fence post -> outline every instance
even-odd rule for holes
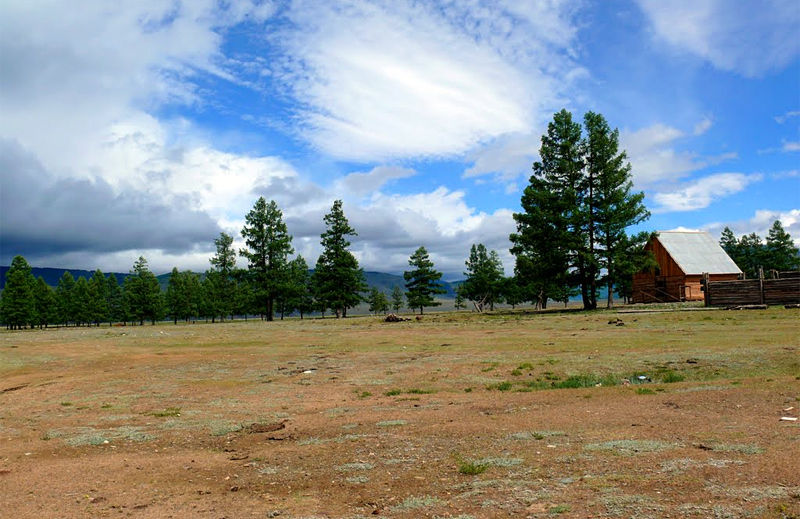
[[[702,282],[704,290],[704,303],[706,307],[710,306],[711,302],[710,294],[709,273],[702,273]]]
[[[765,303],[764,284],[764,274],[763,267],[759,267],[758,273],[759,277],[760,302],[762,305]]]

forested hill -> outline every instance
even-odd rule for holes
[[[94,275],[94,271],[70,269],[46,268],[32,267],[32,274],[35,278],[42,277],[48,285],[55,288],[65,271],[69,270],[75,279],[82,276],[88,280]],[[405,290],[405,282],[402,276],[378,272],[365,272],[366,281],[370,288],[374,286],[386,294],[390,294],[395,285]],[[457,283],[441,282],[447,293],[441,296],[445,298],[454,298]],[[161,289],[165,291],[169,280],[170,272],[157,276]],[[5,276],[8,266],[0,266],[0,290],[5,286]],[[129,273],[114,273],[120,285]],[[111,273],[103,273],[107,276]]]

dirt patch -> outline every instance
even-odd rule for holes
[[[6,387],[26,390],[0,392],[0,507],[16,518],[120,516],[149,517],[413,518],[600,517],[797,517],[800,513],[800,479],[794,454],[800,447],[800,426],[781,417],[797,417],[800,406],[800,325],[790,310],[751,313],[709,312],[626,314],[624,327],[608,326],[618,314],[430,314],[423,321],[387,325],[378,318],[111,328],[2,333],[0,353],[0,374]]]

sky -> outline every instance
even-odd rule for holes
[[[461,279],[470,246],[479,242],[499,252],[508,274],[514,270],[508,237],[549,120],[564,107],[580,122],[587,111],[602,113],[619,135],[631,165],[634,191],[643,191],[651,219],[631,230],[700,229],[717,236],[726,225],[738,236],[754,232],[764,237],[777,219],[800,246],[800,8],[795,0],[607,0],[441,0],[259,1],[83,0],[78,4],[56,0],[0,0],[0,265],[21,253],[32,266],[127,272],[141,255],[158,275],[174,268],[206,271],[221,231],[234,236],[239,249],[244,218],[260,195],[279,204],[296,250],[313,265],[319,255],[324,216],[338,198],[354,230],[351,249],[365,270],[402,274],[413,251],[424,245],[446,280]]]

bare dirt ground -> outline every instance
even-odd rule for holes
[[[773,308],[759,312],[698,311],[625,314],[613,312],[533,315],[436,314],[417,321],[389,324],[377,318],[65,329],[0,333],[0,516],[17,519],[48,517],[350,518],[663,517],[800,517],[800,421],[780,420],[800,416],[800,312]]]

